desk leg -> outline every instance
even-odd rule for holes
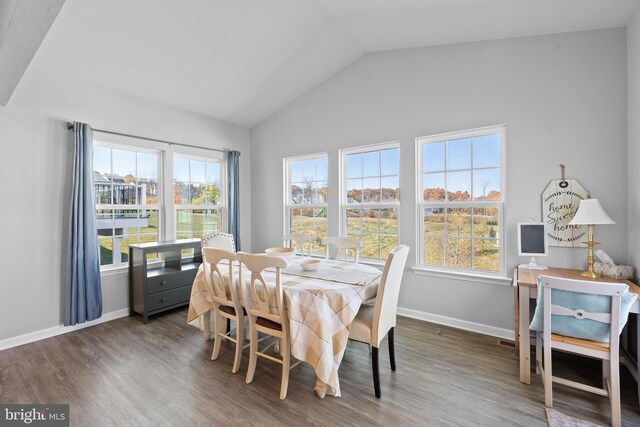
[[[527,286],[518,286],[519,298],[519,338],[520,368],[520,382],[527,384],[530,384],[530,377],[531,373],[530,364],[530,334],[528,328],[528,322],[530,318],[530,300],[530,288]]]
[[[514,345],[516,354],[519,354],[519,341],[520,341],[519,337],[520,333],[519,314],[519,286],[514,286]],[[518,273],[513,273],[516,274]],[[513,276],[516,277],[518,276]]]

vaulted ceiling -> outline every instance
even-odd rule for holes
[[[584,30],[625,26],[638,4],[636,0],[223,0],[67,0],[29,66],[36,72],[60,75],[141,98],[199,113],[246,127],[252,127],[367,52]]]

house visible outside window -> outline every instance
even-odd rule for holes
[[[158,151],[131,149],[120,149],[94,142],[94,189],[96,200],[97,229],[100,249],[100,262],[103,266],[128,262],[128,245],[159,241],[159,214],[161,206],[159,155]]]
[[[398,219],[400,206],[399,161],[400,149],[398,143],[386,143],[341,151],[341,176],[342,180],[341,213],[342,234],[362,241],[362,257],[381,260],[386,258],[388,254],[398,243]]]
[[[315,254],[324,254],[325,249],[321,241],[327,234],[328,186],[327,182],[328,170],[328,160],[326,154],[316,154],[308,156],[285,159],[284,165],[285,171],[285,230],[289,233],[303,233],[313,236],[311,252]]]
[[[225,217],[224,196],[222,174],[222,161],[180,155],[174,155],[173,175],[173,200],[175,208],[176,230],[176,239],[199,238],[214,231],[223,229],[223,222]]]
[[[472,272],[505,274],[503,207],[505,198],[505,126],[495,126],[481,129],[417,138],[418,166],[418,217],[420,221],[419,250],[420,262],[423,266]]]

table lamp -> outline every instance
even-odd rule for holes
[[[593,249],[596,242],[594,242],[593,227],[595,225],[606,224],[616,224],[606,213],[603,209],[598,199],[586,198],[588,199],[581,200],[578,209],[569,224],[572,225],[588,225],[588,241],[586,243],[588,247],[588,270],[581,273],[582,276],[594,278],[599,277],[600,273],[594,272],[593,268],[594,260],[594,253]]]

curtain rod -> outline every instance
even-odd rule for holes
[[[192,145],[179,143],[163,140],[122,133],[104,130],[92,128],[92,131],[95,132],[108,134],[127,137],[131,137],[139,139],[162,143],[170,145],[200,149],[220,152],[227,153],[231,150],[225,149],[220,149],[203,147]],[[67,129],[70,130],[74,128],[74,124],[70,122],[67,122]]]

